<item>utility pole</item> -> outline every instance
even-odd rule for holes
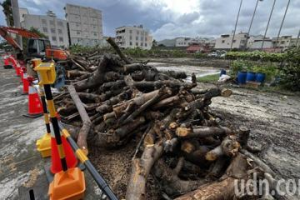
[[[298,49],[298,45],[300,34],[300,29],[297,37],[296,46]]]
[[[247,50],[248,40],[250,36],[250,33],[254,19],[258,5],[259,1],[264,1],[262,0],[257,0],[254,11],[252,17],[248,31],[248,36],[246,40],[245,50],[246,48]]]
[[[19,9],[18,0],[11,0],[12,13],[13,15],[14,27],[19,28],[21,28],[20,21]],[[17,41],[21,48],[23,48],[22,41],[22,37],[21,37],[18,35],[16,35]]]
[[[288,1],[284,15],[282,20],[278,34],[276,39],[276,43],[274,44],[278,45],[278,42],[281,31],[284,23],[287,12],[290,4],[290,0],[288,0]]]
[[[269,26],[270,21],[272,16],[276,1],[277,0],[274,0],[273,3],[273,4],[270,15],[268,21],[267,25],[263,39],[261,47],[261,51],[263,49],[264,43],[267,33]]]
[[[236,21],[235,26],[235,27],[232,39],[231,44],[230,50],[231,52],[232,48],[235,36],[236,31],[239,18],[240,12],[243,2],[243,0],[241,0],[240,3],[239,9],[238,12]]]

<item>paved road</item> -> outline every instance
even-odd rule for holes
[[[0,159],[0,199],[13,199],[11,200],[29,199],[29,190],[33,189],[35,194],[36,199],[40,200],[47,199],[48,183],[45,173],[45,165],[49,165],[50,161],[49,159],[42,159],[39,153],[36,149],[35,144],[36,140],[42,136],[45,132],[45,127],[43,118],[32,119],[21,116],[27,112],[27,95],[21,95],[22,87],[20,82],[20,78],[16,76],[13,69],[3,69],[1,62],[0,64]],[[100,199],[99,195],[100,191],[93,180],[86,172],[87,190],[85,199]]]

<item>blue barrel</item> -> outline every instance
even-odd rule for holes
[[[238,84],[246,84],[246,80],[247,72],[245,72],[239,71],[237,77]]]
[[[247,72],[246,81],[255,81],[256,79],[256,73],[252,72]]]
[[[263,83],[265,80],[266,75],[263,73],[257,73],[256,76],[256,82]]]
[[[226,75],[226,70],[225,69],[221,69],[220,74],[220,78],[222,75]]]

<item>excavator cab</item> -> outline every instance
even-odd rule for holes
[[[27,57],[32,58],[41,58],[41,59],[45,58],[46,54],[46,49],[49,48],[50,50],[51,46],[50,41],[46,39],[41,39],[32,38],[28,39],[27,53]]]

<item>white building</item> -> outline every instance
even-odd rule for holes
[[[23,22],[24,20],[24,15],[30,14],[29,13],[29,12],[27,8],[19,8],[19,10],[20,22]]]
[[[142,49],[151,49],[152,45],[152,40],[153,40],[148,31],[144,29],[142,25],[138,25],[140,26],[125,26],[117,28],[116,29],[116,35],[115,42],[122,48],[136,48],[138,47]]]
[[[250,49],[254,50],[261,49],[261,48],[263,44],[263,49],[271,49],[275,46],[273,46],[273,41],[270,39],[266,39],[263,41],[262,39],[258,39],[254,41],[253,42],[249,48]]]
[[[187,47],[193,44],[199,44],[203,45],[207,44],[210,40],[203,38],[198,37],[194,38],[184,37],[178,37],[176,38],[175,39],[175,47]]]
[[[71,45],[76,44],[82,45],[85,46],[94,46],[101,43],[102,37],[103,39],[102,17],[102,12],[99,10],[93,8],[74,5],[68,4],[66,4],[65,10],[66,14],[66,18],[68,22],[69,26],[70,38]]]
[[[231,47],[233,35],[227,34],[223,34],[225,35],[221,35],[221,37],[216,39],[215,48],[216,49],[230,49]],[[235,49],[242,49],[246,47],[247,40],[248,34],[246,33],[239,33],[235,35],[233,42],[232,48]]]
[[[66,20],[56,18],[56,16],[52,11],[48,11],[46,15],[38,15],[24,14],[24,19],[22,23],[21,24],[22,27],[29,30],[32,27],[37,29],[41,32],[47,36],[50,41],[52,46],[63,47],[68,47],[69,45],[67,22]]]

